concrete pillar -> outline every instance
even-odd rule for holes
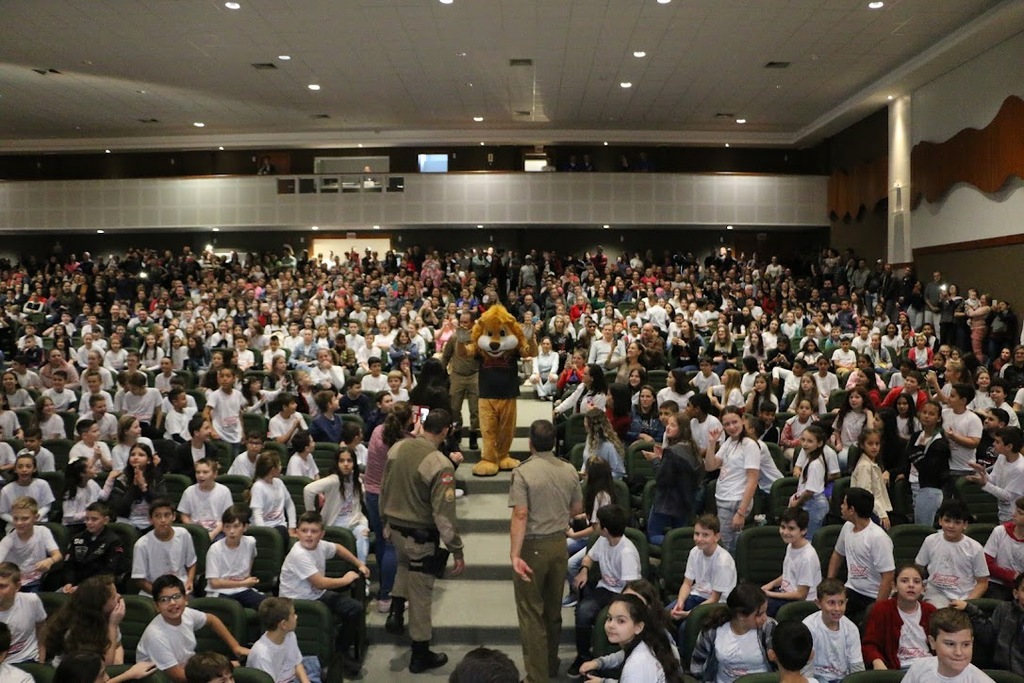
[[[911,137],[911,99],[908,94],[892,100],[889,105],[889,124],[888,215],[887,248],[888,262],[895,264],[908,264],[912,262],[910,196],[912,138]]]

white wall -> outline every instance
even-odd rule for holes
[[[769,227],[773,226],[827,226],[827,178],[823,176],[636,174],[557,174],[519,173],[511,174],[412,174],[405,176],[405,192],[384,192],[277,195],[278,177],[261,176],[188,179],[152,179],[8,182],[0,184],[0,231],[207,228],[211,227],[282,228],[317,225],[325,229],[412,225],[463,226],[475,224],[506,225],[672,225]]]
[[[944,142],[964,128],[982,129],[989,125],[1008,96],[1024,97],[1024,70],[1020,66],[1024,50],[1024,33],[1020,33],[915,91],[912,96],[912,137],[915,144],[922,141]],[[1024,233],[1024,183],[1013,178],[1001,191],[988,195],[969,185],[958,185],[933,205],[923,200],[912,216],[912,247],[917,248]]]

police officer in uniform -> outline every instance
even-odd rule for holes
[[[472,340],[473,319],[471,314],[463,312],[460,316],[458,329],[449,337],[442,351],[442,361],[449,371],[451,405],[452,413],[461,420],[463,400],[468,401],[469,405],[470,421],[469,450],[478,450],[479,422],[479,365],[476,358],[467,354],[466,347]]]
[[[415,438],[404,439],[395,444],[389,452],[380,494],[380,512],[385,535],[396,547],[398,567],[393,593],[392,610],[386,627],[390,633],[401,633],[406,605],[409,613],[409,629],[412,642],[412,656],[409,667],[410,672],[419,673],[445,665],[448,659],[445,654],[430,652],[432,591],[435,579],[444,572],[449,553],[454,556],[453,577],[464,571],[463,544],[455,526],[456,502],[454,465],[439,449],[447,437],[451,423],[451,413],[443,409],[431,410],[414,432]],[[442,541],[447,550],[441,548]]]
[[[583,512],[583,498],[579,478],[573,466],[554,455],[555,427],[549,420],[537,420],[530,427],[529,441],[531,456],[512,471],[509,505],[512,509],[510,557],[515,574],[513,579],[527,683],[540,683],[558,675],[558,647],[562,624],[561,609],[567,564],[565,536],[572,516]]]

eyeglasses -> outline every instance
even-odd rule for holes
[[[178,602],[182,601],[186,597],[181,593],[174,593],[176,594],[170,595],[161,596],[157,598],[157,604],[165,605],[174,602]]]

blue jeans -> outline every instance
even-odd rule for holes
[[[802,507],[808,513],[809,521],[805,536],[809,540],[813,539],[814,535],[822,526],[829,508],[829,501],[821,494],[816,494],[809,500],[803,503]]]
[[[567,577],[570,594],[573,592],[573,581],[582,568],[583,560],[586,554],[586,539],[568,539],[567,544],[569,555],[567,567]],[[577,549],[573,550],[574,546]]]
[[[397,572],[397,555],[393,544],[385,540],[379,510],[379,494],[365,493],[366,505],[370,527],[376,538],[375,549],[375,555],[378,566],[380,587],[378,593],[378,600],[389,600]]]
[[[662,545],[668,529],[686,526],[687,520],[680,516],[672,515],[651,511],[648,519],[647,528],[647,534],[649,542],[655,545]]]
[[[943,491],[937,488],[921,487],[916,483],[911,483],[914,509],[914,523],[934,528],[936,514],[943,501]]]
[[[690,594],[684,603],[683,608],[685,611],[690,612],[695,608],[706,601],[707,598],[698,595]],[[677,642],[677,647],[683,647],[686,618],[679,620],[676,638]],[[678,601],[673,599],[665,608],[669,613],[675,607]]]

